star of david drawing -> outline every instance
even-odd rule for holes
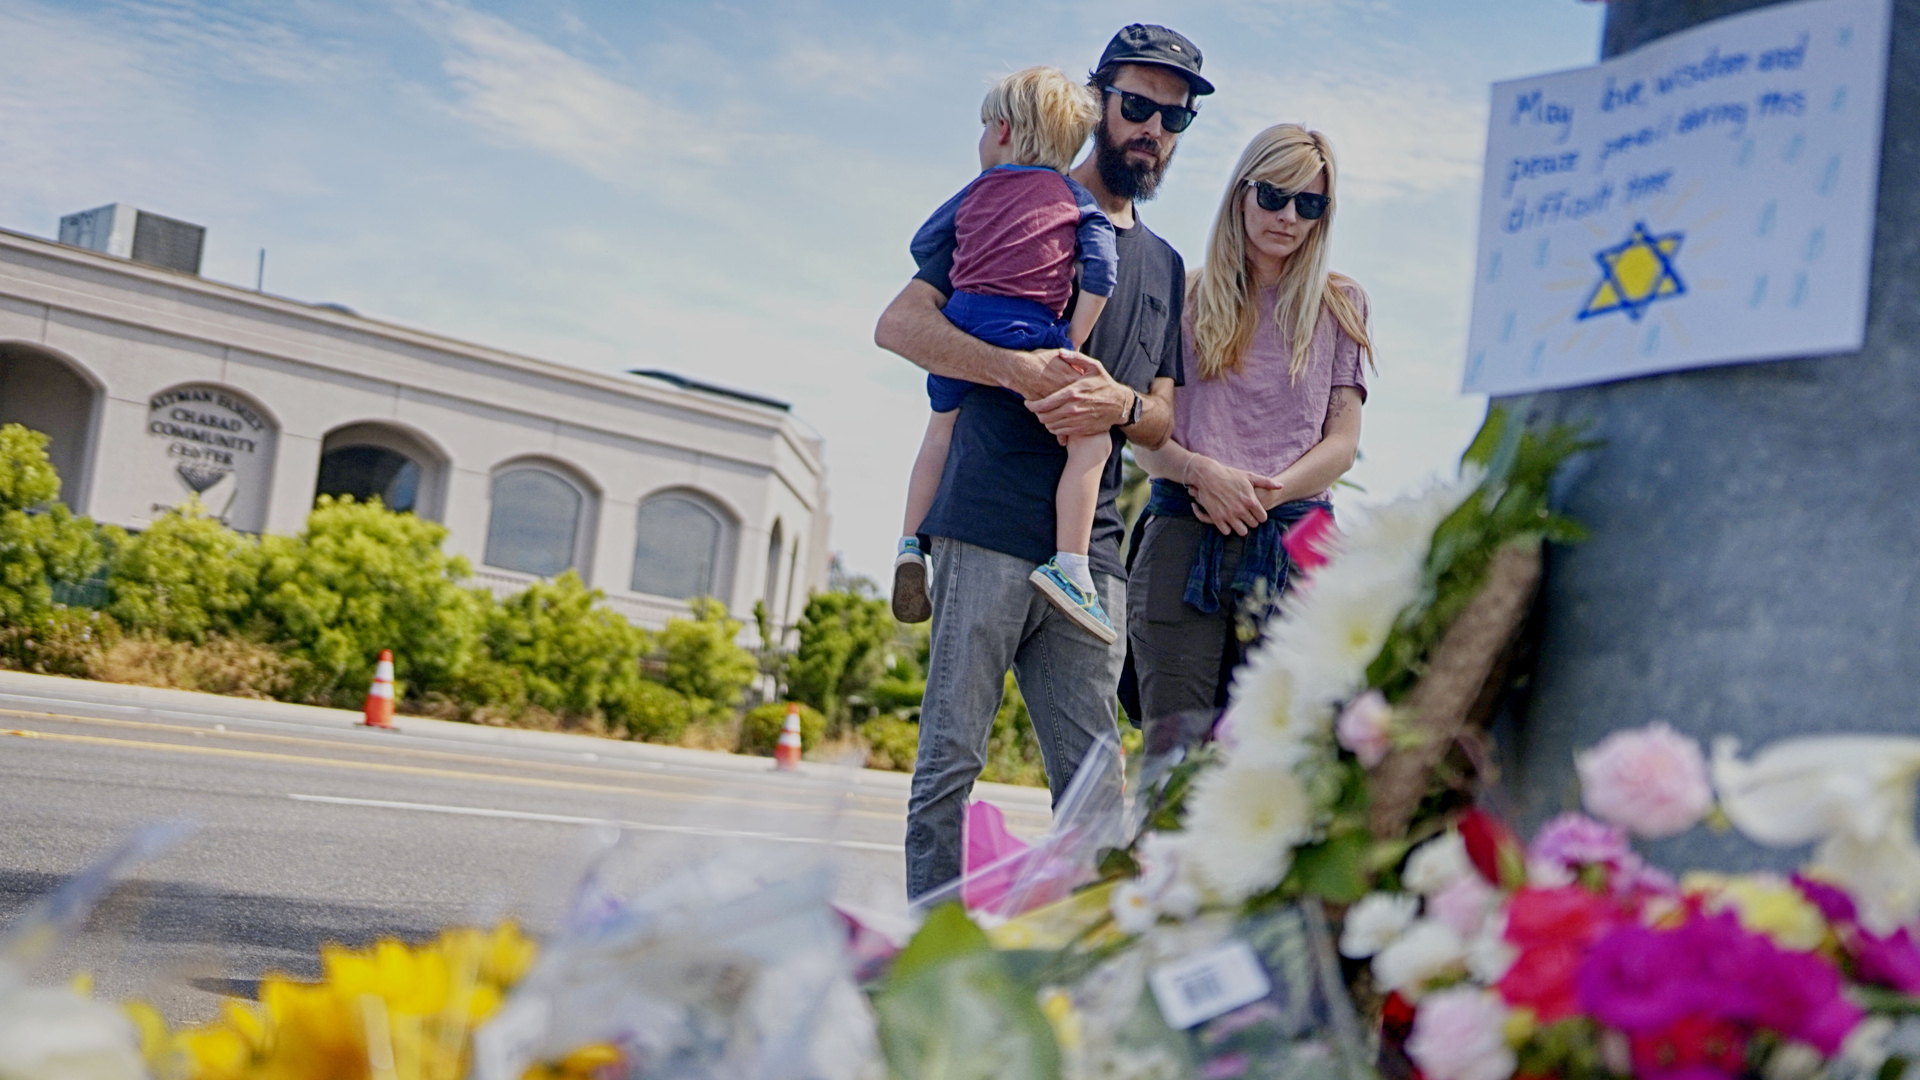
[[[1684,238],[1680,231],[1654,236],[1643,222],[1636,222],[1628,239],[1617,245],[1597,252],[1594,257],[1602,269],[1602,278],[1576,316],[1582,320],[1616,311],[1625,311],[1635,323],[1642,318],[1647,307],[1655,301],[1679,296],[1687,292],[1672,263]]]

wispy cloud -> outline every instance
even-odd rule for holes
[[[446,0],[412,0],[399,8],[446,51],[441,65],[448,79],[449,111],[507,144],[528,147],[570,162],[604,182],[626,188],[674,180],[677,169],[690,165],[708,168],[724,166],[739,138],[725,128],[690,114],[604,72],[601,68],[499,18]]]

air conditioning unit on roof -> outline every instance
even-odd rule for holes
[[[204,227],[140,210],[124,204],[110,205],[61,217],[58,238],[60,242],[147,264],[198,275],[200,269],[205,233]]]

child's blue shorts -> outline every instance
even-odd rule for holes
[[[943,312],[959,329],[990,344],[1009,349],[1030,350],[1071,347],[1067,319],[1056,319],[1052,311],[1037,301],[956,291],[947,302]],[[981,385],[964,380],[930,374],[927,378],[927,389],[933,412],[944,413],[957,409],[967,394]]]

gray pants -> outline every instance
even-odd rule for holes
[[[1185,603],[1182,597],[1201,537],[1214,527],[1190,517],[1156,517],[1147,522],[1129,579],[1132,601],[1127,624],[1138,682],[1143,723],[1189,710],[1215,708],[1225,683],[1224,673],[1240,660],[1233,606],[1225,601],[1215,614],[1206,614]],[[1240,563],[1245,540],[1228,535],[1223,546],[1221,580],[1230,582]]]
[[[1116,691],[1125,653],[1124,639],[1105,646],[1054,610],[1027,580],[1035,565],[1027,560],[938,536],[933,541],[930,587],[933,606],[930,657],[919,728],[919,747],[909,806],[906,842],[907,894],[914,899],[959,877],[962,869],[962,824],[969,792],[985,763],[993,721],[1002,699],[1005,672],[1012,669],[1031,717],[1055,803],[1064,793],[1088,750],[1102,734],[1116,734]],[[1126,582],[1112,575],[1093,573],[1109,618],[1125,626]]]

